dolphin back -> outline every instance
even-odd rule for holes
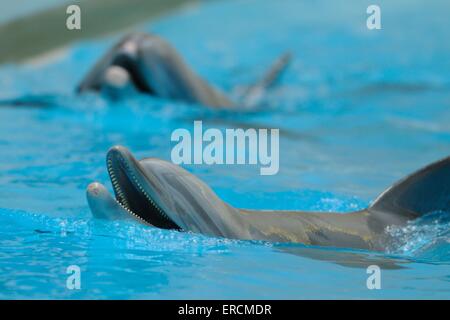
[[[431,212],[442,211],[450,213],[450,156],[441,160],[431,164],[419,170],[396,183],[380,195],[368,209],[374,216],[381,215],[396,215],[398,219],[403,219],[410,220]]]

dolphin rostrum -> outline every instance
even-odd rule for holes
[[[94,91],[102,91],[114,98],[120,97],[131,91],[135,91],[163,98],[216,107],[230,108],[236,104],[227,97],[219,90],[209,84],[193,71],[171,45],[161,38],[153,34],[133,33],[123,38],[99,60],[78,86],[77,92]],[[262,79],[246,91],[238,105],[245,107],[253,107],[260,104],[266,90],[275,83],[290,62],[291,56],[288,52],[279,57]]]
[[[385,249],[388,239],[386,232],[388,226],[401,226],[411,220],[428,213],[438,211],[450,212],[450,157],[435,162],[397,182],[381,194],[367,209],[348,213],[333,213],[294,211],[237,209],[221,200],[203,181],[182,168],[169,162],[155,158],[147,158],[139,161],[123,146],[115,146],[107,152],[107,167],[115,195],[114,199],[100,183],[94,183],[89,186],[87,192],[87,199],[93,215],[100,218],[114,218],[131,216],[142,222],[159,228],[180,230],[227,238],[301,243],[310,245],[355,248],[381,251]]]

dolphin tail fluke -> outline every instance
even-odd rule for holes
[[[244,105],[248,107],[253,107],[260,103],[260,102],[263,97],[266,90],[275,85],[289,65],[292,59],[292,54],[289,52],[285,52],[275,60],[275,61],[261,79],[255,84],[250,87],[247,91],[244,96]]]
[[[422,215],[433,212],[441,211],[450,213],[450,156],[441,160],[431,164],[419,170],[396,183],[380,195],[368,209],[376,216],[381,214],[395,216],[399,219],[407,220],[416,218]]]

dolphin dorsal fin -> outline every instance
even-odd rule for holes
[[[385,191],[376,199],[370,207],[368,211],[377,212],[384,212],[398,215],[402,215],[408,218],[414,218],[431,212],[438,211],[450,212],[450,156],[431,164],[400,180]]]
[[[292,59],[292,54],[289,52],[285,52],[276,59],[266,72],[261,79],[247,89],[243,97],[243,105],[247,108],[251,108],[257,106],[261,101],[264,97],[265,92],[278,81],[283,73],[287,68],[289,64]]]

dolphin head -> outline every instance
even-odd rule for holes
[[[173,98],[178,99],[184,97],[189,97],[190,88],[186,86],[186,81],[183,80],[185,75],[189,72],[181,58],[173,47],[161,38],[154,35],[147,35],[140,34],[126,36],[117,48],[111,61],[111,65],[104,72],[102,89],[106,94],[115,98],[125,96],[134,90],[164,98]]]
[[[182,168],[169,162],[155,158],[147,158],[139,161],[125,148],[121,146],[115,146],[107,152],[107,168],[111,179],[116,201],[127,213],[143,222],[159,228],[190,231],[207,235],[240,238],[245,237],[244,224],[236,209],[223,202],[205,183]],[[94,190],[101,193],[108,191],[98,188],[98,184],[90,186]],[[110,197],[94,195],[100,202]],[[88,188],[88,200],[94,198]],[[95,207],[90,205],[92,211],[99,207],[97,203]]]

